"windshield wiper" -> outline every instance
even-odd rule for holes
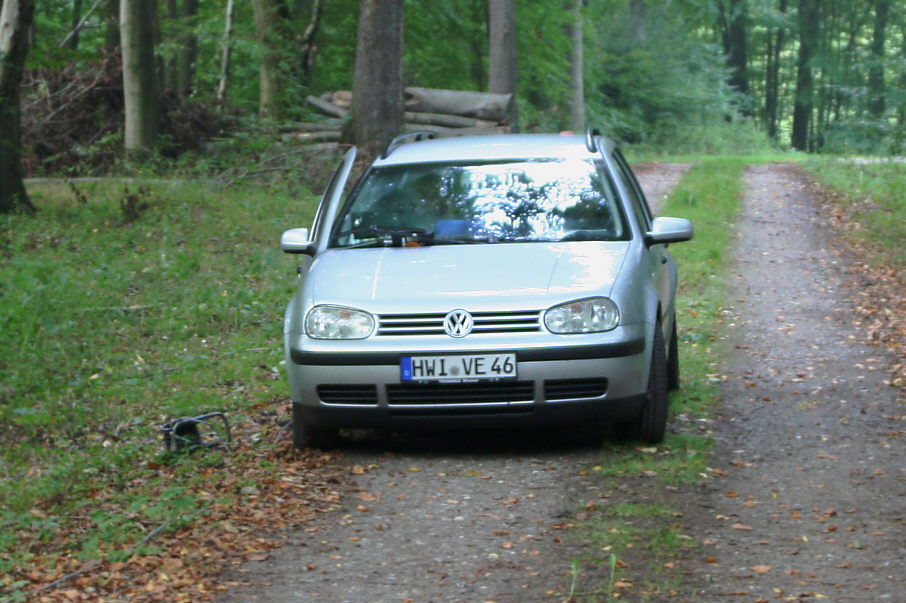
[[[395,247],[403,246],[404,242],[410,240],[425,246],[444,244],[464,244],[471,243],[471,240],[467,240],[448,238],[435,238],[434,233],[428,232],[425,228],[400,226],[383,226],[372,225],[359,227],[337,233],[334,238],[335,240],[345,236],[354,235],[358,237],[379,239],[390,236],[391,245]]]
[[[392,246],[403,246],[403,239],[412,239],[417,241],[428,234],[424,228],[397,226],[384,226],[370,225],[354,228],[340,232],[335,235],[334,240],[347,236],[352,235],[359,237],[366,237],[370,235],[374,238],[390,237]]]

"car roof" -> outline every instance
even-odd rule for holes
[[[591,152],[586,145],[587,137],[583,135],[569,134],[503,134],[497,135],[468,136],[432,139],[406,143],[395,147],[391,145],[389,152],[375,160],[373,167],[419,163],[454,162],[474,160],[483,161],[514,159],[520,160],[538,158],[583,159],[600,157],[598,147],[610,148],[614,144],[609,140],[600,136],[593,137],[597,147]]]

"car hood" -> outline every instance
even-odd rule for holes
[[[627,252],[629,242],[585,242],[442,245],[415,248],[333,249],[319,255],[310,268],[306,284],[312,303],[333,303],[358,307],[378,312],[443,311],[462,306],[475,310],[500,308],[502,301],[512,308],[532,308],[592,295],[609,295]]]

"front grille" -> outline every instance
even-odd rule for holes
[[[530,381],[502,381],[486,383],[437,384],[393,384],[387,386],[388,401],[391,405],[410,406],[414,407],[429,405],[458,405],[463,406],[489,404],[530,403],[534,400],[534,383]]]
[[[365,384],[361,385],[351,384],[322,384],[317,386],[317,392],[319,397],[322,402],[332,404],[363,405],[377,405],[377,391],[376,386]]]
[[[602,397],[606,395],[609,381],[605,378],[597,379],[580,379],[548,380],[544,382],[545,399],[549,401],[591,398]]]
[[[444,326],[445,313],[433,313],[431,314],[387,314],[378,316],[377,336],[445,335]],[[474,324],[472,334],[536,332],[541,330],[540,311],[509,311],[505,312],[478,312],[472,313]]]

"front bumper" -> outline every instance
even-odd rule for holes
[[[405,355],[451,353],[449,349],[430,349],[406,351],[336,351],[290,349],[287,365],[292,399],[297,417],[311,425],[330,427],[442,428],[520,426],[579,423],[585,421],[620,421],[636,418],[644,401],[647,384],[651,343],[640,326],[630,338],[609,342],[553,347],[511,347],[516,353],[518,378],[511,380],[464,383],[418,383],[400,382],[400,358]],[[475,351],[456,349],[455,353],[487,353],[487,348]]]

